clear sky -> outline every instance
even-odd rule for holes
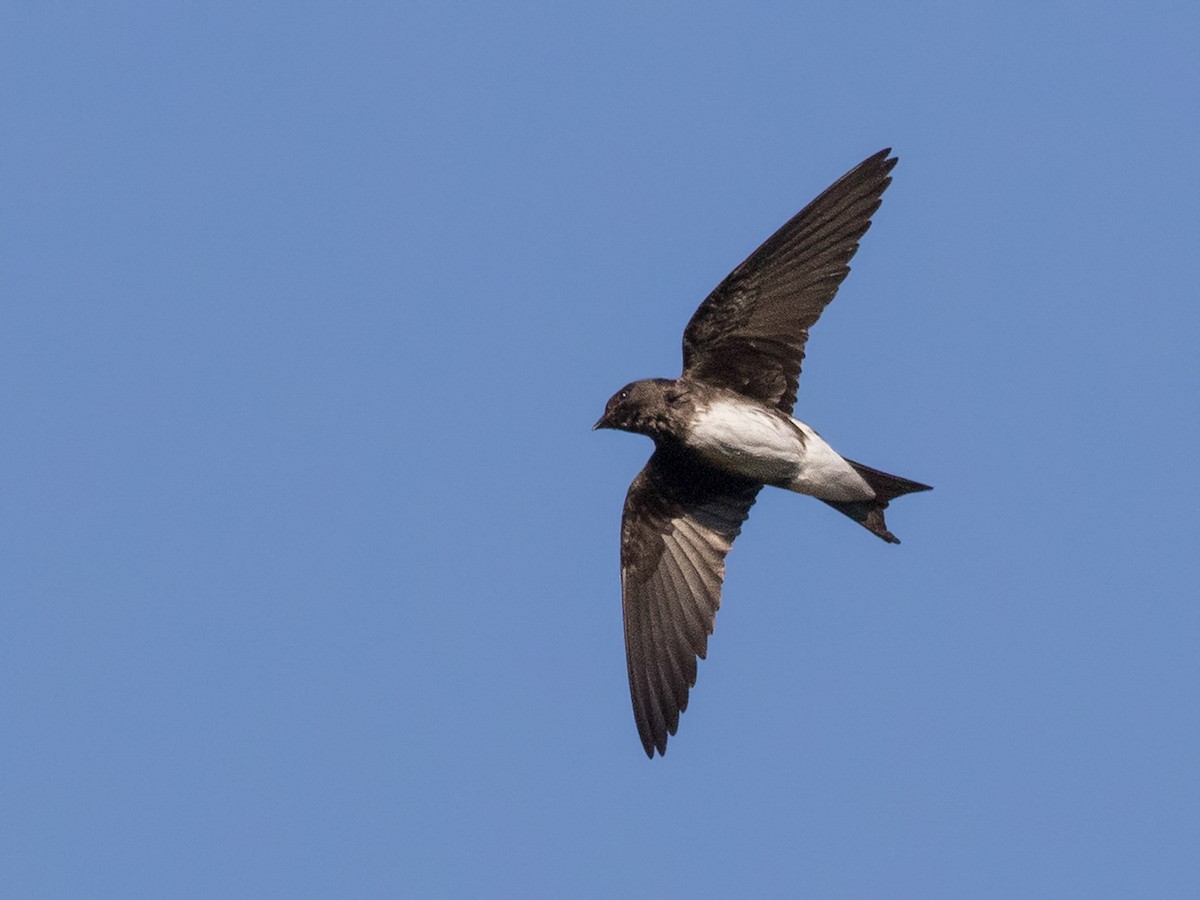
[[[1200,542],[1197,538],[1200,17],[1195,3],[976,4],[9,3],[0,18],[0,895],[25,898],[508,897],[1179,897],[1200,895]],[[617,560],[621,500],[651,445],[636,435],[589,431],[610,393],[634,378],[678,374],[682,327],[705,294],[756,245],[845,170],[886,145],[901,158],[847,283],[811,337],[797,412],[848,457],[937,487],[889,510],[896,548],[807,497],[765,491],[731,555],[723,607],[691,703],[665,758],[647,761],[637,740],[626,685]]]

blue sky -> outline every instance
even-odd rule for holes
[[[504,5],[478,4],[9,4],[0,15],[0,499],[0,805],[0,894],[16,897],[1168,897],[1200,892],[1200,614],[1196,517],[1199,74],[1195,4]],[[730,558],[723,608],[688,711],[665,759],[647,761],[636,738],[625,680],[617,562],[620,503],[651,447],[643,437],[589,430],[611,392],[634,378],[677,374],[682,326],[709,290],[755,246],[837,176],[884,145],[900,155],[894,183],[845,285],[811,337],[797,413],[851,458],[937,486],[888,511],[903,546],[887,546],[815,500],[764,492]]]

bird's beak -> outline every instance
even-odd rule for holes
[[[607,420],[607,415],[604,415],[593,425],[592,430],[594,431],[599,429],[603,429],[611,427]]]

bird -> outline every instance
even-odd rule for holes
[[[841,456],[812,427],[792,417],[809,331],[836,294],[889,184],[896,161],[889,147],[866,158],[795,215],[720,282],[694,313],[683,334],[683,372],[677,379],[655,378],[631,382],[613,395],[593,429],[617,429],[650,437],[656,448],[628,489],[621,520],[620,567],[627,670],[636,727],[646,756],[664,755],[697,680],[697,659],[704,659],[720,602],[727,555],[762,487],[771,486],[815,497],[889,543],[900,543],[885,522],[884,511],[897,496],[932,489],[929,485],[885,473]]]

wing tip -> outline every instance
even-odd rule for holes
[[[660,734],[655,734],[649,724],[638,721],[639,737],[643,750],[649,759],[654,759],[657,751],[658,755],[665,756],[668,737],[668,732],[664,731]]]
[[[899,157],[892,155],[892,147],[885,147],[865,159],[855,170],[877,168],[879,176],[884,177],[885,181],[884,188],[891,182],[890,173],[899,161]]]
[[[646,751],[646,756],[647,760],[653,760],[655,754],[662,756],[667,756],[667,739],[665,733],[661,740],[657,740],[647,735],[642,737],[642,750]]]

